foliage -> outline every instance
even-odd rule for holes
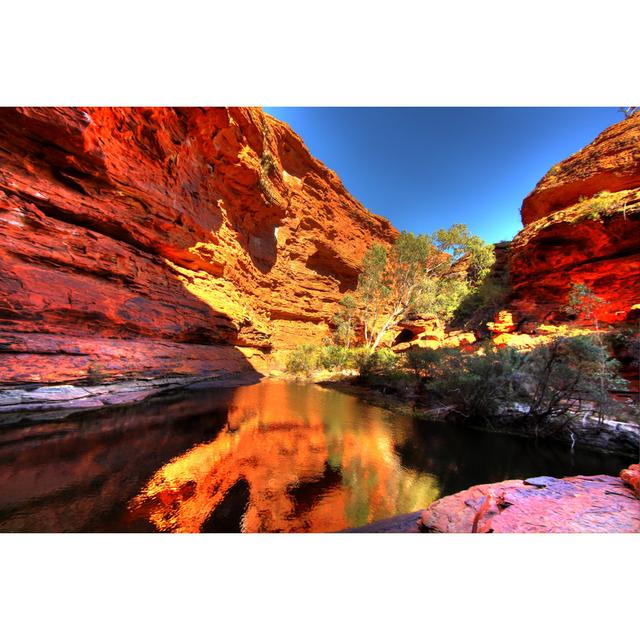
[[[397,366],[399,358],[397,354],[388,348],[382,348],[370,354],[367,364],[367,368],[371,372],[383,375],[393,372]]]
[[[463,326],[470,325],[484,327],[504,305],[505,300],[509,290],[508,277],[505,271],[499,278],[491,274],[482,281],[479,285],[460,301],[459,305],[455,308],[452,319],[455,324]]]
[[[495,260],[494,252],[492,245],[486,243],[478,236],[472,235],[464,224],[455,224],[447,230],[438,230],[434,234],[435,243],[439,250],[451,252],[454,264],[464,257],[468,259],[467,269],[469,282],[472,286],[478,284],[483,278],[487,276]]]
[[[471,284],[464,278],[455,276],[446,278],[436,278],[430,279],[426,285],[422,295],[421,304],[421,309],[427,309],[437,317],[441,322],[449,322],[454,316],[457,310],[460,306],[471,294],[473,290]]]
[[[456,411],[466,417],[472,417],[476,419],[483,419],[488,422],[500,415],[504,407],[516,402],[518,385],[518,373],[525,355],[510,347],[499,349],[490,343],[479,352],[468,354],[452,348],[445,350],[437,367],[432,370],[431,379],[427,384],[427,390],[443,403],[455,407]]]
[[[624,365],[630,369],[635,369],[640,380],[640,320],[635,327],[628,327],[611,333],[606,336],[607,343],[617,357]],[[640,387],[634,403],[635,414],[634,419],[640,420]]]
[[[583,283],[573,283],[569,292],[567,305],[563,308],[567,313],[580,319],[591,320],[597,322],[597,311],[605,301],[596,295],[591,288]]]
[[[421,386],[427,380],[433,378],[439,364],[443,357],[445,349],[435,349],[415,347],[405,352],[404,356],[406,365],[413,373],[419,386]]]
[[[523,373],[526,382],[523,386],[524,396],[529,408],[527,418],[538,426],[546,426],[551,422],[569,424],[581,408],[584,401],[596,403],[601,420],[610,403],[609,390],[613,388],[624,389],[628,383],[618,376],[619,363],[609,356],[607,349],[594,337],[586,335],[557,338],[549,344],[538,347],[527,356]]]
[[[372,351],[366,348],[353,349],[353,361],[354,365],[361,377],[368,377],[372,375],[384,376],[392,374],[397,368],[399,358],[391,349],[385,348],[376,351]]]
[[[594,293],[592,289],[583,283],[573,283],[568,296],[568,303],[565,308],[568,313],[575,316],[579,319],[583,319],[593,322],[595,326],[595,334],[593,338],[599,350],[599,388],[596,399],[599,412],[599,418],[602,422],[610,400],[608,391],[613,383],[609,369],[610,358],[600,331],[598,316],[598,311],[605,301]],[[619,382],[626,385],[623,381]]]
[[[334,327],[334,336],[339,345],[342,345],[349,349],[355,333],[355,325],[356,303],[355,299],[351,294],[346,294],[339,303],[340,308],[334,316],[332,320]]]
[[[639,112],[640,112],[640,107],[636,106],[632,106],[630,107],[621,107],[617,110],[623,114],[625,118],[625,119],[629,118]]]
[[[355,321],[361,325],[366,346],[375,351],[387,332],[395,328],[401,320],[411,314],[429,312],[446,322],[450,319],[463,299],[479,286],[489,272],[494,260],[493,248],[469,232],[465,225],[457,224],[446,230],[439,230],[431,235],[416,235],[406,232],[401,233],[388,251],[380,244],[373,244],[365,255],[355,294],[342,304],[343,309],[335,320],[336,341],[346,345],[345,333],[351,336]]]
[[[608,388],[625,388],[626,383],[618,375],[618,364],[592,336],[582,336],[560,337],[527,353],[522,352],[510,347],[498,348],[489,342],[475,353],[465,353],[454,348],[409,350],[405,357],[406,366],[414,372],[417,391],[433,404],[448,406],[466,418],[483,420],[490,424],[503,419],[510,409],[519,406],[520,419],[538,433],[569,425],[577,416],[585,401],[604,408],[609,404]]]
[[[286,371],[297,376],[306,377],[310,377],[317,367],[318,355],[318,349],[313,345],[303,344],[297,346],[294,350],[289,353],[286,363]]]
[[[335,345],[326,345],[318,353],[316,361],[318,368],[329,370],[340,370],[348,368],[352,365],[352,352],[346,347]]]
[[[611,193],[607,191],[602,191],[590,198],[581,197],[579,201],[578,210],[579,217],[575,221],[585,218],[589,220],[602,221],[603,217],[611,216],[624,205],[626,197],[624,193]]]
[[[634,364],[640,367],[640,322],[637,328],[629,327],[623,328],[611,333],[606,336],[607,343],[615,353],[623,354],[628,359],[630,364]]]

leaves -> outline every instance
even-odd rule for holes
[[[465,225],[457,224],[446,230],[439,230],[431,235],[402,232],[388,251],[380,244],[373,244],[365,254],[356,292],[347,304],[343,299],[342,308],[334,319],[337,341],[347,345],[345,338],[350,322],[358,322],[362,327],[365,343],[368,347],[376,349],[385,335],[407,316],[416,313],[432,313],[443,321],[449,321],[462,301],[474,291],[488,273],[494,260],[493,248],[477,236],[471,234]],[[462,268],[456,268],[463,261]]]

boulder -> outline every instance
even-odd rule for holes
[[[440,533],[577,533],[594,532],[607,533],[640,532],[640,499],[621,479],[605,475],[592,476],[578,476],[559,479],[545,476],[523,480],[509,480],[502,482],[475,486],[432,503],[421,515],[418,524],[422,531]],[[628,482],[638,482],[637,470],[632,470],[633,476],[627,474]]]

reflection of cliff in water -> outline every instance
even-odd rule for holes
[[[213,393],[154,399],[138,405],[79,415],[61,422],[47,422],[4,431],[0,435],[0,531],[107,531],[130,530],[153,531],[153,527],[143,521],[124,525],[120,520],[128,502],[158,467],[195,444],[212,438],[226,421],[226,407],[233,390],[218,389]]]
[[[131,517],[147,517],[160,531],[202,531],[215,527],[215,513],[220,513],[219,530],[225,530],[224,518],[237,519],[237,511],[227,516],[222,507],[231,492],[239,492],[238,483],[247,488],[248,500],[241,522],[242,531],[332,531],[419,508],[439,496],[435,476],[402,468],[394,450],[397,437],[410,426],[411,420],[396,418],[392,427],[387,412],[364,404],[354,398],[315,387],[272,382],[236,389],[229,409],[228,424],[212,442],[197,445],[160,469],[130,505]]]
[[[249,387],[182,392],[123,407],[0,431],[0,531],[336,531],[425,507],[433,500],[476,484],[541,475],[616,474],[629,461],[613,456],[576,450],[572,455],[564,445],[426,423],[372,406],[355,397],[319,387],[267,380]]]

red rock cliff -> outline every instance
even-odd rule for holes
[[[366,211],[345,189],[336,175],[314,158],[291,128],[255,108],[0,108],[0,304],[0,383],[83,379],[91,369],[122,376],[235,371],[260,363],[262,354],[300,342],[320,340],[341,294],[355,286],[362,254],[373,241],[389,242],[396,233],[387,221]]]
[[[532,323],[562,323],[568,319],[563,310],[572,283],[585,283],[605,302],[598,310],[599,319],[606,323],[624,323],[635,319],[640,310],[634,306],[640,304],[640,114],[609,127],[594,142],[551,169],[524,201],[522,208],[522,219],[526,228],[516,236],[510,247],[510,273],[512,285],[510,308],[520,326]]]

